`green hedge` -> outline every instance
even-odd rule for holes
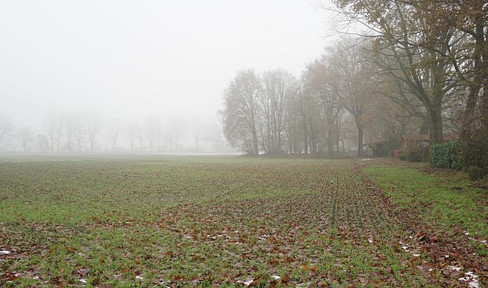
[[[457,142],[453,141],[447,143],[432,145],[430,149],[429,161],[432,167],[440,168],[444,168],[455,169],[460,170],[462,167],[461,163],[459,159],[459,148]]]

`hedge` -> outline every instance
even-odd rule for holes
[[[452,141],[450,142],[433,145],[430,148],[429,162],[432,167],[441,168],[455,169],[459,170],[463,168],[459,159],[459,147],[457,142]]]

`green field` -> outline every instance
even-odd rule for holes
[[[365,162],[352,160],[274,159],[234,157],[172,157],[150,156],[49,157],[45,156],[19,157],[9,156],[0,160],[0,286],[167,286],[171,287],[254,286],[264,287],[371,286],[451,286],[487,283],[487,262],[488,215],[486,190],[472,186],[461,176],[430,174],[412,167],[397,167],[395,163]],[[473,272],[477,277],[468,277],[465,272]]]

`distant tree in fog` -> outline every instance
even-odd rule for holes
[[[14,126],[12,122],[8,118],[0,116],[0,151],[2,146],[12,134],[14,130]]]
[[[255,155],[259,154],[258,123],[260,110],[259,103],[259,95],[261,92],[261,84],[259,79],[256,75],[253,70],[248,70],[239,72],[224,93],[224,108],[222,113],[224,128],[224,134],[226,138],[233,147],[240,148],[251,154]]]
[[[85,118],[86,132],[90,147],[90,152],[94,152],[96,147],[96,143],[97,137],[98,137],[101,130],[101,123],[102,125],[101,116],[97,113],[87,113]]]
[[[69,122],[69,130],[72,131],[72,132],[76,145],[78,153],[83,151],[86,137],[85,124],[85,117],[80,113],[78,113],[71,116],[71,120]]]
[[[327,146],[327,154],[329,157],[333,157],[338,148],[339,136],[338,129],[341,119],[340,115],[343,108],[338,98],[338,96],[331,83],[329,59],[324,54],[320,59],[316,60],[308,65],[304,71],[302,79],[306,92],[310,93],[320,107],[321,120],[323,118],[325,119],[324,123],[317,123],[317,126],[325,130],[324,134],[326,142],[320,146]],[[325,139],[319,139],[319,141],[323,141]],[[335,145],[337,149],[333,149]]]
[[[287,104],[287,111],[288,109],[285,129],[287,130],[285,132],[287,151],[290,154],[296,154],[304,152],[304,147],[306,136],[305,123],[304,118],[304,114],[302,109],[301,92],[302,91],[301,87],[297,87],[297,92],[288,99]]]
[[[122,121],[119,119],[113,119],[107,123],[107,135],[109,139],[111,146],[111,151],[113,152],[117,152],[118,148],[118,143],[120,136],[122,128]]]
[[[149,117],[145,119],[144,123],[144,127],[145,137],[147,141],[149,151],[152,151],[159,150],[159,146],[160,140],[162,137],[162,123],[160,118],[156,117]]]
[[[282,153],[284,148],[284,140],[283,142],[287,113],[287,103],[292,94],[296,93],[297,85],[297,81],[293,75],[281,69],[278,70],[265,72],[262,78],[263,88],[260,94],[260,102],[262,109],[262,113],[263,122],[261,127],[263,127],[263,150],[269,154],[273,154]]]
[[[221,126],[216,120],[212,120],[208,122],[207,122],[205,127],[205,131],[203,139],[204,139],[210,143],[214,152],[221,152],[225,150],[226,149],[225,144],[224,136],[222,131]]]
[[[35,142],[35,135],[33,131],[28,127],[27,126],[23,126],[19,131],[19,136],[21,141],[22,151],[25,152],[29,152],[33,143]]]
[[[46,128],[47,136],[49,143],[49,145],[51,152],[60,152],[62,136],[63,132],[63,120],[60,114],[49,114],[46,120]]]
[[[40,152],[47,152],[50,150],[50,146],[48,136],[47,136],[43,134],[38,134],[35,138],[37,146]]]
[[[141,132],[139,123],[135,120],[132,120],[128,122],[128,123],[125,130],[130,146],[130,150],[131,152],[135,152],[137,142],[140,137]]]
[[[376,92],[375,89],[377,84],[374,79],[377,75],[376,66],[372,65],[365,56],[365,46],[352,39],[346,39],[337,44],[332,51],[330,56],[331,60],[332,76],[332,84],[342,105],[351,115],[354,119],[357,130],[357,149],[359,157],[363,156],[364,130],[365,122],[365,115],[367,108],[372,102]]]
[[[315,92],[303,83],[306,83],[306,74],[302,74],[302,88],[300,91],[297,104],[298,105],[293,108],[298,109],[301,120],[301,129],[303,137],[303,152],[306,154],[315,154],[320,152],[320,148],[322,143],[320,135],[323,133],[323,124],[321,112],[321,106]]]
[[[113,119],[109,121],[103,121],[102,114],[91,112],[59,112],[46,115],[39,131],[33,130],[33,126],[23,126],[18,130],[14,131],[14,125],[7,117],[0,118],[0,148],[4,151],[16,151],[29,152],[33,151],[57,153],[92,152],[110,151],[115,152],[125,151],[136,152],[152,151],[167,152],[216,152],[225,150],[225,143],[221,128],[216,119],[210,119],[196,118],[190,119],[180,116],[172,116],[164,122],[161,118],[152,116],[146,118],[141,122],[134,120],[126,122],[120,119]]]
[[[187,124],[184,118],[177,116],[173,116],[168,119],[166,126],[166,143],[169,145],[167,146],[170,152],[177,152],[182,150],[183,146],[181,141],[184,135],[187,131]]]
[[[192,137],[194,141],[194,146],[195,152],[200,152],[200,144],[205,134],[204,128],[204,124],[203,119],[198,117],[199,118],[193,118],[192,121],[191,128]]]

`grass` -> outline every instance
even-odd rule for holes
[[[403,208],[409,208],[414,207],[418,209],[420,217],[426,222],[444,229],[460,228],[475,236],[488,239],[488,195],[486,191],[472,186],[470,181],[463,174],[438,170],[437,173],[427,173],[421,170],[403,167],[372,166],[364,169],[365,173],[369,174],[374,182],[381,187],[392,200]]]
[[[91,157],[54,157],[38,156],[18,158],[10,156],[0,161],[0,251],[10,251],[9,255],[0,255],[0,286],[168,286],[173,287],[246,286],[245,282],[261,287],[318,286],[438,286],[458,278],[445,272],[445,266],[436,266],[436,260],[419,248],[420,257],[414,255],[416,242],[402,225],[388,199],[365,179],[353,161],[278,159],[253,159],[237,157],[166,158],[157,156]],[[390,195],[394,195],[389,179],[398,184],[395,174],[389,168],[371,167],[366,170]],[[418,203],[409,198],[401,203],[407,208]],[[434,205],[444,207],[453,201],[449,199]],[[417,268],[421,266],[434,267],[432,271]],[[402,246],[404,242],[411,246],[407,252]],[[426,180],[416,185],[432,185]],[[425,213],[425,221],[434,218]],[[483,219],[478,215],[474,222],[478,223]],[[391,197],[398,202],[405,197]],[[425,198],[427,203],[438,198]]]

